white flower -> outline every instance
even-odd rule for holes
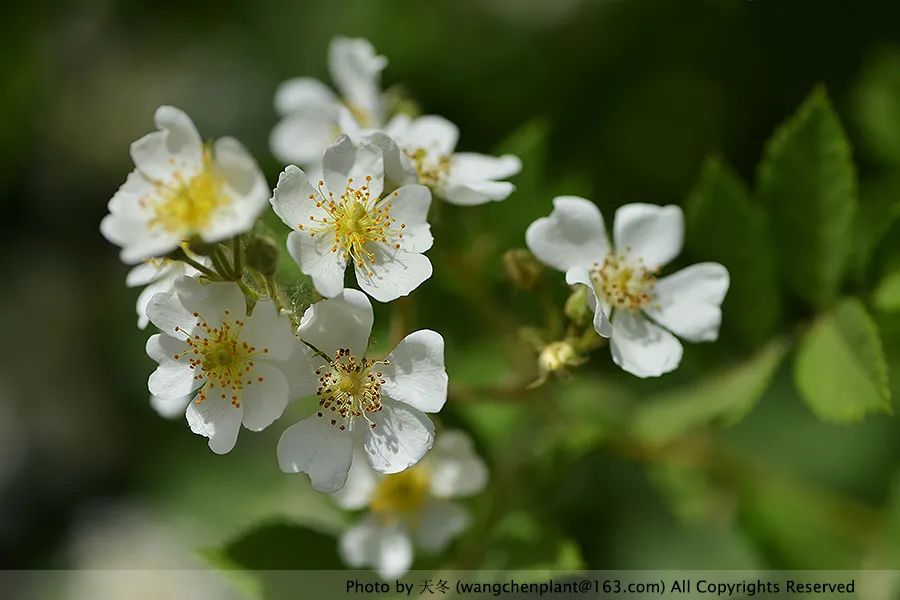
[[[342,292],[346,265],[352,260],[359,286],[376,300],[387,302],[408,294],[432,275],[432,264],[422,253],[431,248],[433,239],[426,219],[431,200],[429,188],[419,185],[402,186],[382,198],[384,180],[383,153],[377,145],[364,141],[357,146],[345,135],[326,150],[323,162],[324,178],[315,182],[297,167],[290,164],[280,176],[271,201],[273,208],[285,224],[293,229],[287,240],[288,251],[304,273],[311,276],[316,290],[325,297],[334,297]]]
[[[209,447],[218,454],[227,453],[233,448],[241,425],[253,431],[262,430],[282,415],[291,395],[288,372],[296,369],[309,370],[308,360],[292,333],[288,317],[278,314],[273,304],[265,300],[257,302],[251,315],[247,316],[244,295],[236,284],[226,282],[203,284],[193,278],[183,277],[176,281],[173,292],[155,294],[148,307],[149,320],[163,332],[148,338],[147,354],[160,364],[149,378],[148,386],[157,403],[178,406],[185,397],[192,397],[185,414],[192,431],[209,438]]]
[[[514,154],[495,157],[474,153],[454,152],[459,134],[458,129],[454,124],[439,116],[423,116],[413,119],[405,115],[397,115],[385,128],[385,134],[396,142],[402,152],[400,160],[416,181],[433,189],[436,195],[454,204],[461,205],[475,205],[506,199],[515,189],[515,185],[503,180],[518,173],[521,169],[521,161]]]
[[[345,487],[333,496],[343,508],[354,510],[369,507],[369,513],[344,533],[340,540],[340,552],[345,562],[353,568],[372,567],[384,578],[399,577],[408,571],[412,563],[414,545],[427,552],[439,552],[468,525],[468,513],[451,499],[475,495],[485,487],[488,474],[485,464],[475,452],[469,437],[461,431],[444,431],[437,438],[433,450],[418,465],[398,474],[384,476],[372,470],[361,460],[354,461]]]
[[[344,487],[352,461],[354,438],[362,445],[365,457],[372,468],[381,473],[397,473],[417,463],[432,446],[434,430],[432,422],[426,414],[440,411],[446,400],[448,379],[444,368],[444,343],[441,335],[429,330],[417,331],[405,337],[383,361],[375,361],[365,356],[373,321],[372,307],[364,293],[348,288],[341,296],[321,301],[311,306],[304,315],[298,332],[301,339],[314,346],[329,357],[328,361],[317,354],[313,359],[315,374],[309,373],[311,380],[317,383],[318,411],[290,427],[282,434],[277,451],[281,469],[286,472],[303,472],[308,474],[315,489],[324,492],[334,492]]]
[[[591,201],[582,198],[566,196],[555,198],[553,213],[530,224],[526,234],[527,244],[536,257],[544,263],[565,273],[568,284],[585,284],[592,292],[589,297],[594,313],[593,325],[599,334],[609,339],[613,361],[625,370],[640,377],[658,376],[677,368],[682,356],[682,345],[673,334],[692,342],[715,341],[722,318],[720,307],[729,286],[729,274],[723,265],[709,262],[693,265],[666,277],[659,278],[659,269],[677,256],[683,244],[683,213],[679,207],[672,205],[663,207],[646,204],[627,204],[616,211],[614,223],[614,248],[609,244],[601,212]]]
[[[337,37],[332,40],[329,50],[328,64],[332,79],[340,95],[336,95],[320,81],[310,78],[297,78],[282,82],[275,94],[275,108],[283,118],[272,131],[270,143],[273,154],[285,163],[297,163],[313,170],[321,160],[323,151],[341,132],[356,137],[365,129],[378,129],[383,125],[384,117],[380,78],[388,60],[378,54],[368,40]]]
[[[169,106],[163,106],[156,110],[155,120],[158,131],[148,134],[131,145],[131,155],[136,168],[109,202],[109,214],[101,222],[101,231],[108,240],[122,247],[121,258],[125,263],[134,264],[149,258],[165,256],[182,242],[196,236],[207,242],[216,242],[248,230],[264,207],[268,194],[267,184],[255,161],[238,141],[232,138],[221,138],[210,144],[204,144],[192,121],[183,111]]]

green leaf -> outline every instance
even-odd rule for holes
[[[883,312],[897,312],[900,308],[900,270],[895,270],[884,277],[878,285],[873,294],[873,303],[876,308]]]
[[[857,184],[850,148],[840,123],[823,88],[818,86],[809,96],[794,115],[778,129],[768,143],[758,173],[758,195],[768,214],[783,284],[798,297],[816,306],[827,305],[835,298],[839,290],[847,261],[857,204]]]
[[[786,352],[787,344],[781,340],[775,340],[764,347],[745,362],[713,376],[697,384],[663,393],[642,403],[635,413],[632,428],[633,434],[643,442],[653,445],[661,445],[679,437],[692,429],[714,422],[730,425],[740,420],[753,406],[765,390]]]
[[[876,249],[888,233],[900,214],[900,176],[893,173],[880,177],[867,179],[860,187],[860,204],[854,226],[854,241],[851,264],[858,281],[863,281],[867,273],[872,271],[869,267],[870,260],[876,253]]]
[[[858,125],[865,148],[872,156],[887,164],[900,164],[900,48],[889,48],[876,53],[863,68],[854,94],[855,119]]]
[[[344,568],[337,554],[337,541],[330,535],[287,521],[278,520],[268,522],[252,528],[220,547],[199,550],[199,555],[212,566],[225,572],[236,586],[250,596],[256,598],[289,597],[283,593],[290,588],[291,582],[289,577],[279,577],[276,571],[331,570],[339,570]]]
[[[859,300],[852,298],[842,301],[829,313],[820,318],[806,334],[799,347],[794,366],[794,378],[799,392],[813,412],[823,420],[839,423],[857,422],[870,412],[892,412],[886,362],[877,327]]]
[[[765,227],[765,216],[761,207],[751,202],[748,191],[743,183],[727,164],[714,156],[704,162],[698,181],[687,199],[685,206],[688,250],[695,259],[718,261],[727,267],[731,276],[731,287],[723,305],[725,332],[732,332],[741,340],[754,345],[764,342],[774,331],[779,320],[781,308],[774,255]]]

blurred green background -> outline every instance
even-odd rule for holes
[[[503,394],[522,377],[533,376],[534,357],[517,339],[517,328],[542,322],[540,303],[504,280],[500,257],[505,249],[523,245],[527,224],[549,212],[554,193],[586,194],[608,215],[623,202],[686,203],[694,195],[742,197],[738,204],[760,206],[740,185],[753,189],[757,165],[774,128],[788,119],[818,83],[824,84],[850,145],[860,187],[849,265],[838,289],[858,297],[877,325],[894,394],[900,387],[900,320],[890,299],[872,306],[872,293],[900,261],[895,215],[900,196],[900,4],[871,1],[849,4],[812,2],[519,0],[231,2],[189,6],[181,1],[19,3],[6,9],[0,39],[4,93],[0,95],[0,196],[4,205],[0,371],[0,562],[6,568],[202,565],[194,550],[246,567],[339,566],[332,536],[349,519],[299,477],[281,475],[274,456],[277,436],[309,407],[302,402],[262,435],[244,431],[233,453],[215,457],[181,419],[158,418],[147,403],[146,378],[152,368],[132,308],[137,291],[124,288],[125,267],[97,230],[107,202],[131,168],[127,145],[152,129],[153,110],[162,103],[186,109],[206,137],[232,134],[246,143],[273,184],[281,167],[268,152],[275,87],[283,79],[304,74],[328,80],[325,56],[332,35],[366,36],[390,62],[383,76],[386,87],[399,85],[427,111],[458,123],[464,151],[516,151],[526,162],[517,193],[503,203],[468,210],[444,205],[435,226],[434,275],[415,295],[414,325],[443,332],[452,389],[441,422],[470,431],[493,471],[491,491],[469,503],[476,525],[442,557],[422,558],[417,566],[648,568],[900,568],[900,428],[893,417],[877,411],[858,424],[830,424],[817,418],[797,393],[791,366],[797,340],[835,301],[807,302],[788,285],[739,279],[758,270],[755,249],[768,245],[752,226],[729,239],[731,212],[722,212],[727,248],[689,207],[687,249],[680,262],[723,260],[735,276],[719,343],[687,346],[680,370],[659,380],[638,380],[617,370],[603,348],[568,381],[554,381],[534,393]],[[706,157],[715,154],[735,170],[715,193],[697,183]],[[782,243],[767,255],[782,272],[797,260]],[[560,307],[566,292],[561,275],[547,274],[546,284]],[[388,311],[378,306],[377,347],[387,348]],[[828,170],[798,175],[829,181]],[[265,552],[250,551],[261,535]],[[706,164],[712,180],[722,167]]]

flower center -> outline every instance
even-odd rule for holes
[[[268,353],[268,348],[258,349],[239,339],[245,321],[230,319],[230,311],[225,310],[225,318],[218,327],[212,327],[198,312],[192,315],[198,319],[199,331],[185,340],[189,348],[186,352],[191,370],[195,371],[194,380],[206,380],[198,392],[196,400],[198,404],[206,400],[211,389],[218,390],[221,400],[230,399],[231,404],[236,407],[240,407],[242,391],[245,387],[265,381],[262,376],[252,377],[251,373],[254,367],[254,355]],[[175,354],[173,358],[178,361],[183,355]],[[176,332],[187,333],[183,329],[176,327]]]
[[[415,148],[406,148],[405,152],[409,158],[415,169],[420,183],[429,186],[437,186],[443,178],[448,173],[451,162],[451,157],[446,155],[442,155],[435,152],[429,152],[426,148],[420,147]]]
[[[225,180],[213,161],[210,146],[205,146],[203,152],[203,165],[201,170],[189,178],[176,171],[174,175],[174,183],[156,183],[156,198],[151,206],[152,216],[148,223],[148,228],[153,229],[158,228],[170,233],[198,232],[208,226],[216,212],[221,208],[230,204],[231,200],[225,190]]]
[[[630,260],[624,256],[610,253],[602,263],[596,263],[591,270],[590,276],[596,291],[603,298],[614,308],[624,308],[637,311],[645,307],[652,299],[655,282],[658,270],[650,270],[644,266],[642,259]]]
[[[330,424],[345,431],[355,417],[363,417],[374,430],[375,425],[366,414],[382,410],[380,390],[383,383],[382,373],[371,370],[377,364],[388,364],[382,361],[377,363],[365,358],[358,359],[352,356],[349,349],[339,349],[330,363],[316,370],[319,380],[317,392],[320,408],[316,415],[324,418],[326,410],[331,412]]]
[[[297,224],[299,230],[308,232],[311,237],[318,235],[333,235],[332,253],[341,252],[345,260],[352,258],[357,265],[365,269],[369,276],[373,275],[371,265],[376,262],[376,254],[367,246],[372,243],[380,243],[392,245],[395,249],[399,249],[406,223],[396,223],[395,218],[390,215],[391,203],[377,198],[371,198],[369,186],[372,176],[366,176],[363,186],[355,187],[353,179],[349,178],[343,192],[336,198],[333,191],[326,191],[325,182],[320,180],[317,187],[318,194],[309,194],[309,200],[316,202],[316,207],[321,209],[326,213],[323,217],[309,216],[310,223]]]
[[[430,488],[430,482],[427,467],[423,465],[419,465],[385,477],[379,484],[370,503],[371,510],[383,517],[390,517],[408,515],[417,511],[425,504]]]

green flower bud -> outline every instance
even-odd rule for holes
[[[565,302],[564,312],[569,319],[576,325],[580,327],[584,327],[590,324],[593,318],[593,313],[588,304],[588,290],[586,286],[582,285],[577,285],[575,289]]]
[[[278,246],[274,240],[267,236],[259,236],[253,238],[247,245],[245,250],[246,262],[251,268],[266,276],[274,274],[277,266],[279,255],[279,250]]]
[[[521,248],[513,248],[504,253],[502,259],[505,272],[508,279],[518,288],[524,290],[529,290],[534,288],[543,270],[542,266],[528,250]]]

